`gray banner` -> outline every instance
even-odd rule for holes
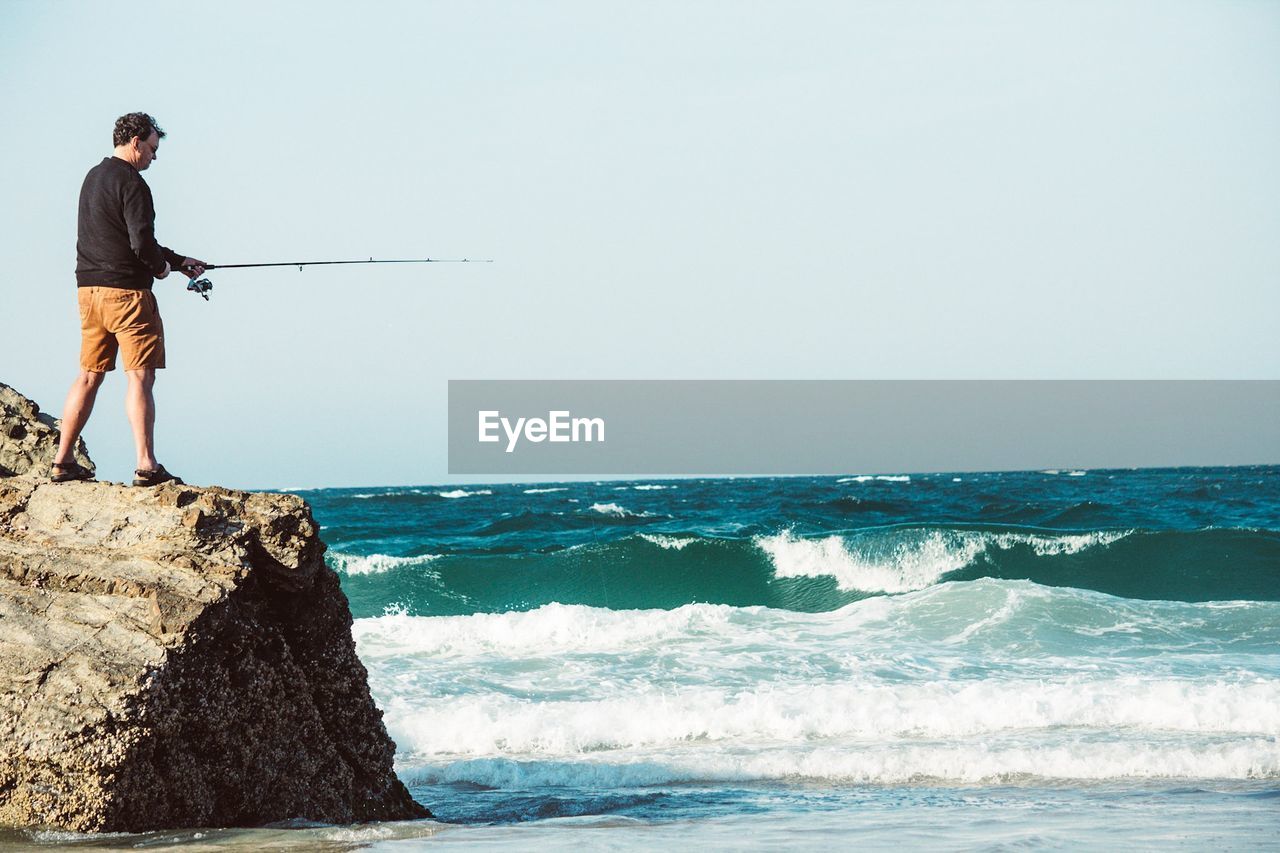
[[[814,475],[868,473],[1280,464],[1280,381],[1137,381],[593,380],[450,380],[449,385],[449,474],[538,475]]]

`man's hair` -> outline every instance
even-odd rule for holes
[[[161,140],[167,135],[150,115],[140,112],[133,112],[122,116],[116,120],[113,136],[113,145],[118,146],[125,145],[135,136],[145,141],[154,131]]]

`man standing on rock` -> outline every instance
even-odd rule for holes
[[[156,160],[160,140],[166,135],[151,116],[140,112],[124,115],[116,121],[113,137],[114,153],[89,171],[82,186],[79,203],[76,276],[82,335],[81,370],[70,389],[64,406],[59,448],[50,474],[54,482],[92,479],[94,473],[74,461],[74,446],[91,413],[97,393],[107,371],[115,370],[116,354],[120,352],[128,381],[126,411],[138,450],[134,486],[152,486],[171,481],[182,483],[156,460],[154,452],[155,405],[153,392],[156,370],[166,367],[163,328],[152,286],[153,279],[164,279],[176,268],[195,278],[204,272],[205,262],[175,253],[157,242],[154,232],[155,213],[150,189],[140,174]]]

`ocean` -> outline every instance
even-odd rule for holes
[[[516,845],[521,848],[831,849],[836,847],[957,849],[1092,848],[1280,849],[1280,467],[920,474],[305,490],[352,608],[358,650],[397,750],[397,772],[437,822],[118,836],[122,846],[317,846],[332,849]],[[55,833],[30,839],[46,843],[93,842]]]

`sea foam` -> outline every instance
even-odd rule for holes
[[[639,538],[656,545],[666,550],[674,550],[679,551],[696,542],[705,541],[697,537],[680,537],[658,534],[650,534],[640,533]]]
[[[840,478],[835,482],[843,484],[852,482],[857,483],[863,483],[872,481],[895,482],[910,482],[910,475],[859,475]]]
[[[849,744],[977,740],[1006,736],[1039,749],[1089,742],[1091,732],[1124,732],[1117,740],[1139,742],[1167,739],[1171,733],[1276,739],[1280,732],[1280,682],[1235,683],[1213,680],[1090,679],[1077,676],[1053,683],[1015,679],[898,684],[874,683],[767,685],[739,692],[711,688],[625,691],[612,698],[587,701],[531,701],[501,694],[451,696],[410,703],[389,702],[386,722],[401,749],[417,756],[505,754],[563,756],[603,751],[715,744],[809,745],[838,740]],[[1280,740],[1274,740],[1270,756],[1280,758]]]
[[[588,508],[592,511],[608,516],[620,518],[642,518],[653,517],[653,513],[643,512],[637,512],[630,510],[615,503],[594,503]]]
[[[968,565],[989,548],[1006,549],[1019,545],[1028,546],[1039,556],[1073,554],[1090,547],[1107,545],[1128,535],[1131,531],[1100,531],[1077,534],[1047,534],[929,529],[896,528],[848,537],[837,535],[813,538],[800,538],[787,531],[775,535],[756,537],[753,542],[771,558],[777,578],[833,576],[841,589],[868,592],[899,593],[922,589],[936,583],[946,575]]]
[[[398,614],[357,619],[352,630],[362,657],[384,657],[407,654],[437,658],[456,655],[518,657],[558,655],[570,652],[611,653],[626,649],[649,648],[655,644],[716,632],[740,609],[722,605],[689,605],[672,610],[617,611],[580,605],[549,604],[530,611],[472,615],[427,617]]]
[[[423,555],[408,557],[393,556],[384,554],[358,555],[330,551],[325,557],[326,561],[334,570],[350,576],[379,574],[408,566],[424,566],[437,559],[440,555]]]
[[[1024,784],[1080,780],[1231,780],[1280,778],[1280,746],[1272,739],[1250,738],[1209,744],[1119,743],[1098,742],[1039,747],[974,743],[826,747],[709,752],[701,754],[643,753],[635,756],[585,755],[575,760],[523,760],[495,757],[426,764],[411,758],[400,758],[400,772],[415,784],[466,783],[517,790],[538,786],[621,788],[700,782],[812,781],[863,784],[977,783]]]

